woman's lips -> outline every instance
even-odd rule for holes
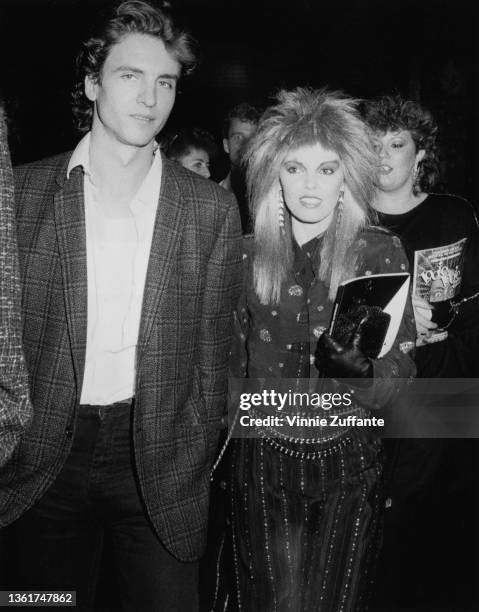
[[[385,175],[389,174],[393,170],[391,166],[387,165],[384,164],[384,165],[379,166],[379,173]]]
[[[130,115],[135,119],[145,123],[149,123],[149,122],[153,121],[154,117],[149,115],[136,114]]]
[[[313,208],[319,206],[322,202],[322,198],[320,198],[312,196],[304,196],[299,198],[302,205],[309,208]]]

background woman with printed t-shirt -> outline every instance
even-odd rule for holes
[[[472,342],[478,338],[479,316],[479,231],[475,211],[467,201],[456,196],[429,193],[437,178],[437,127],[431,115],[416,102],[405,101],[398,97],[384,97],[365,104],[365,117],[374,133],[380,163],[376,197],[374,203],[381,224],[400,236],[407,254],[413,276],[413,301],[418,335],[415,359],[419,377],[430,378],[439,377],[448,378],[477,376],[479,371],[478,345]]]
[[[475,211],[467,201],[456,196],[430,193],[437,177],[437,127],[431,114],[415,102],[396,97],[385,96],[364,104],[364,116],[371,129],[379,158],[379,171],[374,206],[378,212],[380,223],[400,236],[407,254],[413,279],[411,284],[417,331],[415,359],[418,378],[477,377],[479,369],[479,233]],[[448,585],[464,585],[461,596],[465,594],[469,574],[473,565],[464,553],[458,554],[456,543],[462,534],[470,539],[473,535],[468,526],[467,519],[474,493],[471,484],[466,482],[466,473],[478,475],[475,441],[428,439],[389,440],[388,487],[390,509],[387,514],[384,553],[388,560],[381,564],[387,600],[401,597],[404,603],[420,602],[424,598],[423,604],[444,603],[446,597],[456,597]],[[411,421],[434,414],[434,403],[411,402],[407,407]],[[458,572],[458,580],[451,580],[451,572]],[[450,558],[457,558],[451,571]],[[444,529],[445,520],[450,527]],[[428,388],[435,388],[432,381]]]

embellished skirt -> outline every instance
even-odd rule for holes
[[[246,612],[359,612],[367,609],[371,593],[374,568],[379,546],[382,507],[379,486],[381,472],[380,441],[357,431],[327,446],[280,442],[269,438],[233,440],[231,451],[231,476],[230,480],[233,552],[237,609]]]

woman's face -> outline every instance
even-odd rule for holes
[[[319,143],[312,145],[306,145],[289,151],[280,167],[279,178],[283,193],[284,201],[294,220],[302,224],[316,224],[319,233],[327,228],[332,218],[344,180],[344,174],[341,161],[337,153],[324,147]]]
[[[417,150],[411,134],[407,129],[393,132],[379,133],[372,139],[379,157],[378,187],[381,191],[392,192],[405,187],[412,189],[414,178],[415,169],[424,156],[425,150]]]
[[[196,148],[191,148],[187,154],[178,159],[179,163],[184,167],[206,178],[210,178],[211,174],[209,169],[210,161],[208,153],[205,150]]]

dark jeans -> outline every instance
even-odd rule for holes
[[[94,609],[99,572],[104,550],[109,551],[107,573],[113,577],[112,609],[139,611],[190,611],[198,609],[198,564],[179,562],[163,547],[147,518],[136,479],[131,438],[131,407],[123,402],[106,407],[80,406],[72,451],[55,482],[38,503],[6,530],[8,569],[9,577],[3,588],[54,590],[77,590],[77,606],[88,611]]]

